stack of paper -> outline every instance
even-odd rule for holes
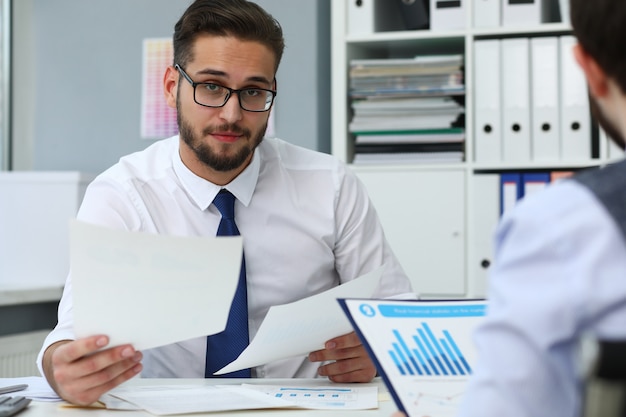
[[[355,163],[400,161],[459,162],[463,160],[465,133],[463,55],[440,55],[401,59],[355,60],[351,61],[350,80],[353,116],[348,130],[355,135]]]
[[[365,97],[375,95],[385,95],[406,96],[430,94],[463,94],[465,90],[463,72],[463,55],[437,55],[435,56],[420,56],[413,58],[352,60],[350,71],[350,93],[352,97]]]
[[[260,385],[252,384],[230,385],[210,385],[210,383],[199,382],[192,384],[163,384],[159,383],[147,385],[138,382],[119,386],[105,395],[99,400],[110,410],[145,410],[154,415],[173,415],[195,413],[219,412],[239,410],[254,410],[287,408],[333,410],[361,410],[378,408],[378,390],[376,386],[367,385],[355,387],[326,384],[322,385]]]

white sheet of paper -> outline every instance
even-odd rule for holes
[[[477,353],[472,338],[475,329],[484,319],[488,303],[484,300],[425,300],[345,299],[338,302],[356,328],[382,377],[397,407],[411,416],[425,416],[452,417],[457,415],[467,383],[473,372],[477,359]]]
[[[50,386],[44,377],[31,376],[32,377],[0,378],[0,386],[9,386],[21,384],[26,384],[29,386],[24,390],[22,390],[4,395],[15,396],[22,396],[38,401],[63,401]]]
[[[271,307],[261,325],[256,335],[249,345],[240,355],[237,359],[215,373],[217,375],[264,364],[272,361],[306,354],[323,348],[326,340],[349,333],[354,330],[336,300],[338,298],[368,298],[372,296],[380,280],[384,266],[377,269],[358,278],[321,293],[292,303]]]
[[[199,237],[179,237],[114,230],[73,220],[70,225],[70,258],[73,292],[75,334],[78,338],[98,334],[109,335],[111,346],[129,343],[139,350],[151,348],[220,332],[225,328],[231,303],[237,286],[242,256],[242,238],[238,236],[213,238]]]
[[[164,386],[156,386],[117,388],[110,392],[111,396],[116,397],[135,405],[155,415],[165,415],[212,412],[235,410],[294,407],[292,403],[279,398],[272,397],[263,393],[237,386],[177,385],[168,385]],[[105,403],[108,409],[115,409],[115,403]]]

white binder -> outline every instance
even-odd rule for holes
[[[375,24],[374,20],[375,16],[375,0],[347,0],[348,5],[347,8],[347,32],[349,35],[370,34],[375,33]]]
[[[530,105],[529,38],[502,39],[501,43],[502,109],[503,113],[502,132],[502,154],[504,162],[527,162],[531,161],[530,120]]]
[[[479,28],[496,27],[500,26],[500,18],[501,0],[473,0],[473,27]]]
[[[569,3],[570,0],[559,0],[559,12],[560,18],[562,23],[569,25],[571,24],[570,20]]]
[[[474,220],[473,224],[475,228],[473,233],[474,239],[474,254],[473,258],[474,280],[475,286],[473,297],[487,297],[488,277],[491,264],[493,264],[494,248],[493,244],[495,232],[500,216],[500,174],[478,174],[473,176],[474,187],[473,194],[473,216]]]
[[[600,141],[606,143],[606,155],[607,159],[613,162],[620,160],[624,158],[625,154],[624,150],[619,147],[614,141],[611,137],[609,137],[605,130],[600,127],[599,130],[599,135]]]
[[[466,9],[465,4],[467,0],[430,0],[430,27],[431,31],[462,29],[466,27]]]
[[[474,42],[474,87],[475,101],[474,105],[475,111],[474,138],[475,161],[482,163],[497,163],[502,161],[501,128],[501,95],[500,40],[482,40]]]
[[[404,26],[402,12],[396,3],[389,0],[347,0],[347,35],[367,35],[379,32],[395,30],[401,30]]]
[[[502,0],[502,26],[532,26],[547,22],[556,22],[561,20],[558,0]]]
[[[532,125],[532,160],[537,161],[549,161],[554,162],[560,160],[559,79],[558,50],[558,39],[554,37],[539,37],[530,39],[531,55],[531,83],[532,89],[531,93],[532,111],[531,115]]]
[[[559,40],[560,70],[561,74],[560,79],[561,129],[561,159],[568,161],[586,160],[591,158],[591,123],[587,85],[584,75],[574,58],[572,50],[576,42],[574,36],[561,36]]]
[[[502,0],[502,26],[529,26],[541,24],[541,0]]]

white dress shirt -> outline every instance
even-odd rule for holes
[[[504,216],[496,234],[496,253],[490,277],[488,314],[484,322],[477,330],[474,337],[479,357],[459,414],[464,417],[497,417],[579,416],[583,373],[579,354],[581,338],[585,336],[613,339],[626,337],[626,247],[624,237],[604,207],[587,188],[572,180],[565,180],[525,199],[511,212]]]
[[[288,303],[319,293],[371,271],[383,264],[388,264],[375,297],[413,294],[409,281],[390,249],[375,211],[361,182],[334,157],[295,146],[277,139],[265,139],[256,150],[249,166],[226,187],[235,197],[235,220],[243,238],[247,277],[250,339],[254,337],[270,306]],[[118,229],[184,236],[215,236],[221,216],[211,203],[221,187],[200,178],[184,166],[179,155],[179,138],[176,136],[156,143],[144,150],[124,157],[115,165],[97,177],[88,187],[77,217],[83,221]],[[204,377],[206,344],[206,336],[145,351],[143,377]],[[319,365],[300,357],[259,366],[252,371],[259,377],[314,377]],[[72,319],[72,282],[69,274],[60,304],[58,324],[46,339],[38,359],[39,369],[44,350],[55,341],[74,338]]]

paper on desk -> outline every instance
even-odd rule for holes
[[[109,392],[110,396],[115,397],[139,407],[155,415],[167,415],[237,410],[294,407],[294,404],[279,398],[272,397],[263,393],[238,386],[212,386],[204,385],[176,385],[133,387],[119,387]],[[116,409],[113,403],[106,402],[107,409]],[[127,409],[123,406],[119,409]]]
[[[378,388],[375,386],[366,386],[363,384],[356,384],[343,386],[337,385],[301,386],[297,385],[297,379],[294,385],[271,385],[241,384],[243,388],[260,391],[272,397],[284,399],[300,407],[309,409],[332,410],[356,410],[373,409],[378,408]]]
[[[81,337],[97,334],[109,335],[111,346],[129,343],[141,350],[220,332],[224,329],[239,277],[242,255],[242,237],[179,237],[114,230],[73,220],[70,226],[70,243],[75,335]]]
[[[62,401],[60,397],[53,391],[44,377],[31,376],[31,377],[0,378],[0,386],[8,386],[22,384],[26,384],[29,386],[24,390],[8,394],[10,396],[22,396],[38,401]]]
[[[379,282],[384,266],[358,278],[321,293],[292,303],[271,307],[261,325],[256,335],[249,345],[240,355],[237,359],[215,373],[217,375],[268,363],[272,361],[306,354],[323,348],[326,340],[349,333],[354,330],[337,302],[336,298],[368,298],[372,296]]]

